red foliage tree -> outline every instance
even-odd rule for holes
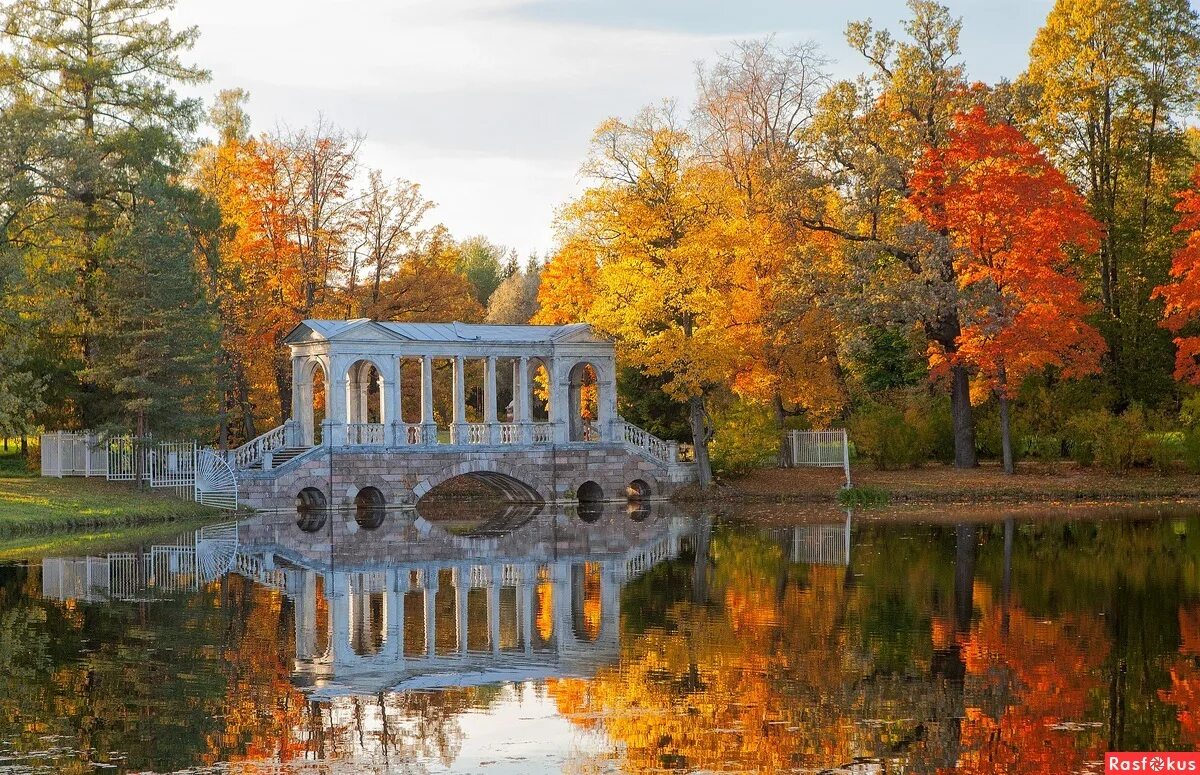
[[[1024,376],[1051,365],[1060,369],[1064,376],[1075,377],[1097,372],[1106,345],[1098,331],[1085,320],[1094,307],[1084,301],[1082,285],[1071,265],[1072,250],[1095,251],[1102,227],[1088,214],[1085,200],[1032,142],[1011,125],[991,122],[981,107],[957,116],[949,142],[944,148],[928,150],[913,178],[910,200],[929,227],[949,237],[965,321],[955,354],[933,349],[929,355],[934,368],[965,363],[1000,400],[1005,469],[1012,472],[1012,456],[1008,430],[1008,397]]]
[[[1178,335],[1188,324],[1200,318],[1200,165],[1196,166],[1192,176],[1192,187],[1179,194],[1176,210],[1181,216],[1174,231],[1187,234],[1185,243],[1174,252],[1170,276],[1173,281],[1156,288],[1152,296],[1163,299],[1164,309],[1161,325]],[[1200,386],[1200,335],[1177,336],[1174,340],[1177,348],[1175,379]]]

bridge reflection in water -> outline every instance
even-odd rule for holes
[[[504,507],[486,515],[465,515],[459,510],[309,513],[299,527],[295,513],[265,513],[238,523],[205,528],[179,540],[130,552],[42,560],[42,594],[51,599],[97,601],[186,600],[244,586],[243,578],[277,601],[278,639],[267,650],[278,655],[291,692],[302,689],[307,698],[287,732],[317,759],[334,756],[351,771],[412,750],[418,740],[443,739],[441,724],[466,708],[465,697],[500,697],[492,687],[508,686],[505,702],[535,702],[545,679],[594,677],[605,665],[617,665],[622,659],[622,586],[677,557],[692,565],[690,585],[704,600],[713,518],[686,516],[667,503],[583,511]],[[842,521],[765,530],[792,562],[847,566],[850,559],[850,517]],[[445,702],[447,716],[421,716],[424,701]],[[264,708],[274,707],[288,691],[275,688],[276,695],[260,700]],[[461,730],[445,739],[462,741]]]
[[[670,512],[637,523],[617,509],[589,525],[572,513],[541,513],[535,508],[502,516],[512,529],[498,533],[495,519],[446,527],[410,512],[391,513],[378,530],[355,529],[354,519],[338,514],[326,535],[294,536],[294,529],[266,518],[242,525],[235,571],[283,593],[293,606],[295,630],[295,678],[314,687],[314,696],[471,685],[588,674],[597,663],[616,659],[619,645],[620,589],[625,582],[691,548],[692,520]],[[667,505],[655,505],[656,512],[669,512]]]

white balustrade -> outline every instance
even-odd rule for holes
[[[285,447],[287,443],[287,424],[276,427],[266,432],[237,448],[233,453],[233,461],[236,468],[241,469],[248,468],[260,462],[267,453]]]
[[[357,423],[347,425],[347,444],[351,446],[386,446],[386,425],[378,423]]]
[[[499,444],[517,444],[521,443],[521,436],[520,425],[516,423],[502,423],[499,427]]]
[[[672,459],[671,450],[672,446],[669,442],[662,440],[645,430],[624,420],[620,420],[620,437],[626,445],[641,450],[656,460],[666,463],[677,462]]]
[[[532,423],[532,443],[539,444],[551,443],[553,439],[553,426],[550,422]]]

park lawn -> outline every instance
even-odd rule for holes
[[[974,469],[960,471],[946,465],[930,464],[918,468],[884,471],[857,464],[851,469],[854,486],[884,491],[891,503],[1014,503],[1048,501],[1139,501],[1200,498],[1200,474],[1182,473],[1161,474],[1148,470],[1113,473],[1095,468],[1086,468],[1071,462],[1054,463],[1021,463],[1015,475],[1005,475],[997,463],[985,463]],[[809,468],[787,469],[758,469],[744,477],[719,484],[710,495],[702,496],[692,487],[679,495],[681,499],[799,503],[832,502],[844,481],[843,470]]]
[[[13,534],[0,537],[0,562],[31,561],[49,557],[95,555],[107,552],[126,550],[134,546],[142,546],[169,541],[182,534],[212,523],[211,519],[206,518],[199,520],[183,520],[176,522],[128,527],[114,527]]]
[[[100,479],[73,477],[59,479],[39,477],[28,471],[17,450],[0,453],[0,536],[78,528],[100,528],[107,529],[220,517],[224,512],[162,493],[139,492],[130,484],[108,482]]]

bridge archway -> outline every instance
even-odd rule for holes
[[[314,356],[309,358],[294,370],[293,401],[293,414],[299,423],[302,445],[311,446],[321,443],[322,439],[321,431],[322,423],[329,414],[330,408],[330,396],[327,364],[319,357]]]
[[[577,442],[592,442],[600,440],[600,432],[599,369],[590,362],[580,361],[573,366],[568,376],[569,440]]]
[[[395,418],[385,418],[384,399],[387,384],[382,368],[371,359],[364,358],[356,361],[350,365],[345,376],[347,396],[347,423],[352,425],[381,424]]]
[[[459,477],[468,477],[487,486],[499,496],[512,502],[531,503],[542,503],[553,499],[550,489],[532,470],[518,469],[492,460],[468,460],[445,468],[426,478],[413,488],[414,501],[418,501],[439,485]]]

